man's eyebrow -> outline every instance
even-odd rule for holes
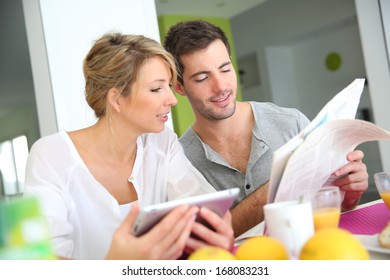
[[[194,78],[193,77],[203,74],[207,74],[211,72],[209,71],[201,71],[197,72],[190,76],[190,79]],[[222,65],[217,68],[220,69],[221,69],[226,66],[231,64],[231,61],[228,61],[222,64]]]
[[[224,63],[217,69],[220,69],[226,66],[231,64],[231,61],[228,61]]]
[[[209,71],[201,71],[197,72],[190,76],[190,80],[191,79],[196,76],[203,74],[207,74],[211,72]]]

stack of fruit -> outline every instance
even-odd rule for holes
[[[299,258],[301,260],[368,260],[369,256],[368,252],[360,242],[352,234],[345,230],[336,228],[330,229],[322,229],[317,232],[306,242],[301,251]],[[209,246],[204,247],[197,250],[190,255],[189,260],[288,260],[289,258],[287,250],[281,242],[269,236],[252,237],[246,240],[236,249],[234,253],[220,248]]]

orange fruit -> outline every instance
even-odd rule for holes
[[[235,255],[237,259],[242,260],[287,260],[289,259],[287,250],[283,244],[278,240],[269,236],[258,236],[256,237],[252,237],[244,241],[237,249]]]
[[[194,251],[188,258],[188,260],[236,260],[235,256],[230,252],[222,248],[217,247],[213,246],[204,246]]]
[[[305,244],[300,253],[299,259],[302,260],[369,260],[369,253],[360,242],[360,241],[349,232],[339,228],[328,228],[317,231]]]

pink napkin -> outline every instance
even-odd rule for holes
[[[366,207],[349,212],[343,213],[341,215],[339,227],[347,230],[354,234],[358,234],[371,235],[379,233],[385,226],[390,220],[390,211],[384,203],[378,203]]]

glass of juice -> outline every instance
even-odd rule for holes
[[[390,208],[390,172],[380,172],[374,174],[374,179],[377,190],[380,196],[386,205],[389,210]]]
[[[341,196],[339,188],[332,186],[324,187],[308,190],[302,193],[300,197],[300,201],[310,201],[312,206],[314,227],[315,231],[318,231],[319,229],[332,227],[337,228],[339,224],[341,209]]]

